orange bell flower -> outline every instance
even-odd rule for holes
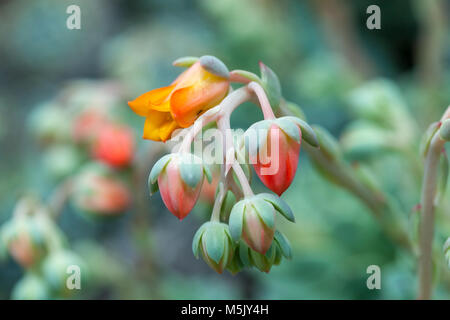
[[[229,89],[229,73],[227,68],[221,61],[214,57],[210,56],[203,56],[180,75],[177,78],[171,85],[150,91],[127,103],[133,111],[140,116],[146,117],[144,128],[143,138],[158,141],[164,141],[168,140],[175,129],[189,127],[204,112],[220,103],[227,93]]]

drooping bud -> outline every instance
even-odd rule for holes
[[[304,138],[309,144],[318,145],[314,132],[304,121],[294,117],[283,117],[273,120],[263,120],[251,126],[245,134],[245,141],[249,154],[250,163],[252,163],[258,176],[266,186],[279,195],[285,191],[293,181],[297,168],[301,142],[302,138],[302,132],[306,133]]]
[[[0,230],[0,238],[1,244],[10,254],[18,264],[25,268],[31,268],[41,262],[51,247],[59,246],[62,241],[62,236],[54,223],[49,217],[49,213],[42,208],[38,207],[34,208],[29,208],[21,207],[19,211],[23,209],[28,210],[21,213],[16,211],[12,218],[4,224]]]
[[[192,248],[194,254],[198,259],[199,252],[201,252],[202,257],[207,264],[218,273],[222,273],[223,271],[232,260],[234,251],[233,244],[228,225],[218,222],[214,222],[207,222],[201,226],[194,236]]]
[[[110,124],[106,124],[100,128],[92,147],[92,152],[95,158],[113,167],[123,167],[129,165],[132,160],[134,152],[134,140],[133,135],[130,129],[124,126]]]
[[[285,202],[275,195],[267,194],[259,194],[259,195],[244,199],[235,204],[231,212],[229,220],[230,231],[234,240],[237,241],[241,238],[254,250],[264,255],[271,245],[274,237],[275,229],[275,212],[279,212],[290,221],[294,221],[294,217],[290,209]]]
[[[156,162],[150,173],[149,180],[149,185],[150,193],[154,193],[159,189],[164,202],[169,211],[181,220],[186,217],[195,205],[199,197],[205,174],[209,182],[211,182],[211,175],[208,167],[203,165],[201,158],[191,154],[183,154],[173,153],[164,156]]]
[[[83,168],[75,179],[73,187],[73,192],[72,199],[76,207],[95,216],[109,217],[118,215],[125,212],[131,202],[131,196],[126,185],[116,175],[111,169],[99,163],[94,163],[88,165]]]

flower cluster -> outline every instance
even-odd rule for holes
[[[135,150],[135,137],[132,128],[123,122],[120,105],[122,104],[122,90],[117,84],[108,82],[99,82],[80,80],[68,84],[54,99],[43,104],[32,114],[30,124],[32,131],[44,149],[44,163],[58,181],[71,180],[70,198],[79,213],[90,213],[85,217],[106,216],[116,216],[124,212],[130,206],[131,196],[127,185],[131,179],[130,169],[133,163]]]
[[[35,197],[24,197],[18,203],[12,217],[0,228],[0,253],[4,254],[9,253],[14,260],[25,269],[25,274],[13,288],[12,299],[41,299],[66,298],[74,294],[76,290],[71,290],[66,286],[67,275],[67,268],[72,265],[80,267],[81,281],[85,283],[88,272],[86,265],[82,258],[67,247],[67,242],[58,226],[53,222],[48,208],[44,206]]]
[[[242,70],[229,71],[223,62],[213,56],[203,56],[199,58],[189,57],[178,59],[174,65],[188,68],[171,85],[150,91],[129,102],[130,108],[140,116],[146,117],[143,138],[158,141],[182,139],[173,149],[171,153],[164,156],[153,166],[149,176],[149,188],[151,194],[159,190],[164,203],[171,213],[181,220],[189,214],[200,197],[203,185],[208,198],[214,198],[211,220],[203,224],[195,234],[192,247],[195,257],[201,256],[209,266],[219,273],[228,270],[234,274],[247,267],[255,267],[262,272],[269,272],[272,266],[280,263],[283,257],[291,259],[291,250],[288,240],[276,227],[277,216],[281,215],[291,222],[295,221],[294,214],[285,201],[279,198],[292,182],[297,169],[302,140],[316,148],[318,141],[312,128],[302,119],[293,116],[277,118],[274,113],[282,103],[286,103],[282,98],[279,80],[271,69],[260,62],[261,76]],[[261,108],[265,119],[250,126],[244,134],[233,132],[230,126],[230,116],[237,107],[247,101],[256,102]],[[217,133],[215,141],[220,147],[215,151],[220,153],[219,161],[213,161],[203,153],[192,152],[192,143],[206,125],[215,124]],[[275,193],[254,194],[250,184],[251,164],[265,186]],[[236,89],[231,88],[232,82],[241,86]],[[213,165],[213,175],[209,165]]]

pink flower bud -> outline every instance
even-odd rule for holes
[[[131,196],[126,185],[107,167],[99,164],[90,164],[78,175],[75,181],[73,193],[73,200],[78,208],[86,212],[101,216],[116,216],[126,211],[131,202]]]
[[[171,213],[181,220],[185,218],[194,207],[199,197],[204,177],[204,172],[208,172],[207,177],[210,182],[210,175],[208,170],[204,167],[200,158],[189,154],[170,154],[160,159],[152,169],[149,179],[149,185],[151,190],[155,189],[156,180],[164,203]]]
[[[92,152],[95,158],[113,167],[123,167],[129,165],[132,160],[134,152],[134,142],[133,135],[130,129],[124,126],[109,124],[105,124],[100,128],[96,137],[92,148]]]
[[[301,139],[295,140],[287,134],[275,124],[272,124],[268,132],[266,141],[260,150],[256,159],[253,160],[255,170],[257,174],[266,187],[267,187],[277,194],[280,195],[289,187],[293,180],[297,169],[301,142]],[[298,134],[301,138],[301,130],[297,126]]]
[[[271,227],[264,223],[259,214],[253,205],[247,205],[244,214],[242,236],[243,240],[254,250],[263,254],[268,250],[273,240],[275,230],[275,226]],[[272,213],[275,217],[275,211],[272,207]]]
[[[239,240],[242,237],[249,247],[262,254],[265,254],[270,247],[274,238],[275,228],[275,215],[276,211],[272,204],[260,196],[255,196],[250,198],[246,198],[235,204],[231,212],[229,222],[231,235],[235,241]]]

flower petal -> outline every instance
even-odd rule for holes
[[[170,113],[166,112],[162,112],[153,110],[149,110],[147,116],[144,126],[143,138],[156,141],[161,141],[160,132],[160,128],[169,122],[173,122]]]
[[[147,116],[150,109],[153,109],[159,111],[163,111],[168,112],[170,109],[170,105],[167,101],[164,105],[164,99],[168,98],[175,86],[171,85],[169,86],[155,89],[143,94],[134,100],[127,103],[133,111],[137,114],[141,116]]]
[[[186,87],[178,89],[172,93],[170,100],[170,108],[175,121],[182,127],[189,127],[197,119],[199,115],[218,104],[225,96],[228,90],[228,81],[215,81],[213,82],[202,82]]]

